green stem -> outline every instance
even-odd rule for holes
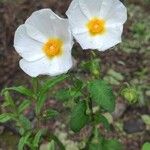
[[[65,150],[65,148],[63,144],[57,137],[57,135],[56,137],[53,133],[51,136],[51,137],[58,145],[60,149],[61,150]]]
[[[91,135],[90,135],[86,144],[86,147],[83,149],[85,150],[89,149],[89,145],[91,142],[94,136],[95,127],[94,120],[93,106],[92,100],[90,97],[88,100],[87,106],[88,104],[87,108],[88,107],[90,118],[91,124],[92,126]]]
[[[47,139],[48,141],[53,139],[58,145],[60,149],[61,150],[65,150],[65,148],[63,144],[57,137],[58,136],[53,135],[55,134],[49,133],[51,134],[46,133],[45,137],[46,141]]]

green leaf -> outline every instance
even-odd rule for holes
[[[19,141],[18,148],[18,150],[24,150],[24,146],[28,143],[28,140],[31,135],[31,133],[27,133],[27,134],[21,137]]]
[[[25,100],[19,105],[18,110],[18,112],[21,113],[27,108],[30,106],[31,102],[29,100]]]
[[[46,94],[41,95],[39,96],[36,104],[36,109],[35,107],[36,114],[39,114],[45,102],[47,97]]]
[[[149,142],[147,142],[145,143],[144,144],[142,147],[142,150],[150,150],[150,143]]]
[[[100,59],[92,59],[92,60],[84,62],[81,64],[81,67],[89,71],[90,71],[91,74],[97,77],[99,77],[100,73]]]
[[[56,150],[55,143],[54,139],[53,141],[52,139],[51,142],[43,144],[40,146],[40,150]]]
[[[103,150],[102,147],[102,143],[100,141],[96,140],[94,141],[93,139],[92,143],[89,144],[89,146],[88,150]]]
[[[110,86],[104,81],[102,80],[95,80],[91,82],[90,83],[88,87],[92,100],[93,100],[100,106],[104,109],[110,112],[113,112],[115,108],[115,97]]]
[[[68,76],[69,75],[60,75],[62,76],[55,77],[51,79],[49,79],[46,81],[45,82],[41,89],[40,88],[40,92],[39,95],[43,95],[44,94],[49,90],[59,83],[66,79]]]
[[[13,119],[14,119],[14,115],[13,114],[5,113],[3,114],[1,114],[0,117],[0,123],[4,123]]]
[[[7,91],[15,91],[23,95],[31,97],[35,97],[32,91],[23,86],[17,86],[19,87],[14,87],[6,88],[3,90],[2,91],[2,96],[4,92]]]
[[[48,145],[49,149],[47,150],[56,150],[55,147],[55,141],[53,139]]]
[[[78,89],[82,89],[83,85],[83,83],[80,79],[76,78],[73,80],[75,82],[73,83],[75,88]]]
[[[66,101],[70,101],[68,100],[75,98],[73,99],[80,97],[82,95],[80,91],[76,89],[72,88],[73,89],[62,89],[57,92],[55,96],[56,99],[64,102]]]
[[[33,142],[33,147],[38,148],[39,147],[39,143],[41,138],[43,134],[43,129],[42,129],[38,131],[35,136]]]
[[[89,118],[86,114],[86,105],[84,101],[80,102],[75,106],[75,107],[71,115],[70,124],[71,129],[75,132],[79,132],[86,124],[88,122]]]
[[[3,93],[5,101],[3,105],[4,107],[9,106],[15,107],[13,106],[15,105],[13,100],[8,91],[6,91]]]
[[[103,145],[103,149],[106,150],[123,150],[123,146],[119,141],[112,139],[110,140],[104,140]]]
[[[67,75],[63,75],[61,76],[55,77],[46,81],[45,82],[39,90],[38,97],[36,105],[36,114],[39,114],[46,100],[46,96],[48,91],[56,85],[64,80],[69,76]]]
[[[25,130],[30,130],[32,128],[31,123],[28,118],[23,115],[20,115],[19,118],[19,120],[21,124]]]
[[[57,92],[55,96],[56,99],[64,102],[64,101],[68,101],[72,96],[70,92],[70,89],[62,89],[58,91]]]
[[[97,129],[96,127],[93,133],[94,133],[92,140],[91,139],[91,143],[90,141],[88,148],[89,146],[88,150],[103,150],[102,146],[104,138],[100,135],[98,127]]]
[[[104,127],[108,130],[110,130],[110,126],[108,121],[103,115],[99,114],[98,114],[94,116],[95,118],[95,123],[98,124],[102,123]]]
[[[51,109],[49,109],[45,111],[43,116],[46,118],[51,119],[49,118],[53,118],[57,116],[58,116],[59,113],[55,110]]]

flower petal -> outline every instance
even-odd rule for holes
[[[108,24],[121,24],[125,23],[125,22],[127,19],[127,10],[125,6],[118,0],[103,0],[100,12],[100,17],[107,21]]]
[[[40,10],[35,12],[27,19],[25,23],[27,30],[27,32],[29,35],[30,36],[36,40],[40,41],[41,42],[46,42],[48,38],[49,38],[54,35],[54,32],[52,24],[54,18],[55,19],[59,19],[61,18],[57,16],[54,12],[49,9],[42,9]]]
[[[22,26],[19,26],[15,33],[14,42],[14,46],[16,50],[24,59],[28,61],[32,61],[42,58],[44,55],[42,48],[43,44],[29,37],[27,34],[25,25],[20,25]]]
[[[89,19],[93,17],[99,17],[101,7],[102,3],[102,0],[85,0],[87,1],[83,0],[79,0],[80,6],[82,11]]]
[[[66,45],[65,47],[65,51],[64,52],[61,56],[50,59],[46,57],[43,58],[36,61],[30,62],[23,59],[20,62],[20,66],[23,71],[27,74],[32,77],[37,77],[39,75],[47,75],[54,76],[59,75],[65,73],[71,68],[73,64],[72,59],[70,45]]]
[[[85,49],[96,49],[101,48],[99,47],[100,45],[101,44],[102,47],[102,43],[100,43],[97,44],[96,39],[96,37],[92,37],[88,32],[83,32],[85,33],[74,34],[74,36],[77,41],[78,42],[79,42],[82,48]]]
[[[86,30],[85,26],[88,21],[88,18],[82,11],[79,5],[79,0],[73,0],[70,5],[68,11],[67,9],[66,15],[68,16],[70,25],[73,32],[76,33],[83,33],[87,31],[87,28]]]
[[[121,38],[121,37],[123,30],[123,26],[121,25],[119,26],[115,26],[107,28],[107,30],[106,34],[103,35],[103,37],[99,37],[99,39],[97,39],[98,43],[102,43],[102,47],[99,48],[99,51],[104,51],[116,45],[122,41]]]
[[[71,43],[69,42],[73,43],[73,37],[69,27],[69,23],[68,19],[55,19],[54,21],[53,19],[54,33],[54,37],[59,37],[62,41],[63,39],[64,43]]]
[[[74,35],[76,39],[80,44],[83,49],[98,49],[99,51],[103,51],[107,49],[112,47],[121,42],[121,36],[123,28],[123,26],[115,26],[107,28],[107,32],[104,34],[97,36],[91,36],[88,32],[80,34],[74,34]]]

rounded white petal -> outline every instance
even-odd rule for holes
[[[88,18],[82,11],[79,4],[79,0],[73,0],[70,5],[68,11],[67,9],[66,15],[68,16],[70,25],[73,32],[76,33],[83,33],[87,31],[87,28],[86,30],[85,26],[88,21]]]
[[[86,33],[78,34],[74,34],[74,35],[76,39],[80,44],[83,49],[98,49],[99,51],[103,51],[112,47],[121,42],[121,36],[123,28],[123,26],[115,26],[111,27],[107,28],[107,29],[106,33],[103,34],[99,36],[91,36],[88,32]]]
[[[30,36],[36,40],[37,40],[41,42],[46,42],[48,38],[51,38],[49,37],[54,36],[54,26],[51,24],[53,24],[53,20],[58,19],[59,19],[61,18],[57,16],[52,10],[48,9],[42,9],[38,11],[36,11],[27,19],[25,23],[27,30],[27,32],[29,35]]]
[[[19,26],[15,33],[14,42],[14,46],[16,50],[24,59],[28,61],[32,61],[42,58],[44,55],[42,48],[43,44],[33,39],[27,35],[26,29],[25,25],[20,25],[22,26]]]
[[[54,33],[54,37],[58,37],[62,40],[63,40],[65,44],[69,43],[72,44],[73,42],[73,37],[69,27],[69,23],[68,19],[55,19],[54,21],[53,19]]]
[[[103,37],[99,37],[99,39],[97,41],[100,43],[104,43],[101,45],[103,46],[98,49],[99,51],[103,51],[108,49],[116,45],[122,41],[121,37],[123,30],[123,26],[121,25],[119,26],[115,26],[107,28],[107,30],[106,35],[105,33]]]
[[[99,17],[101,7],[102,3],[103,0],[79,0],[79,2],[81,10],[89,19],[93,17]]]
[[[108,24],[121,24],[125,23],[125,22],[127,19],[127,10],[125,6],[124,7],[123,3],[118,0],[103,0],[102,3],[100,11],[100,15],[99,16],[105,20],[105,22],[106,20]]]
[[[73,65],[71,53],[71,45],[65,45],[65,48],[63,54],[61,56],[50,59],[46,57],[43,58],[36,61],[30,62],[23,59],[20,62],[20,66],[23,71],[27,74],[32,77],[36,77],[40,75],[47,75],[54,76],[62,74],[67,72],[72,66]]]

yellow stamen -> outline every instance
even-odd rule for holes
[[[98,18],[94,18],[92,19],[88,22],[86,26],[87,26],[88,29],[90,34],[93,36],[99,35],[104,33],[106,29],[105,26],[105,21],[102,19]]]
[[[57,38],[53,38],[51,39],[50,39],[44,44],[43,49],[47,57],[50,58],[60,55],[61,55],[63,46],[63,41]]]

